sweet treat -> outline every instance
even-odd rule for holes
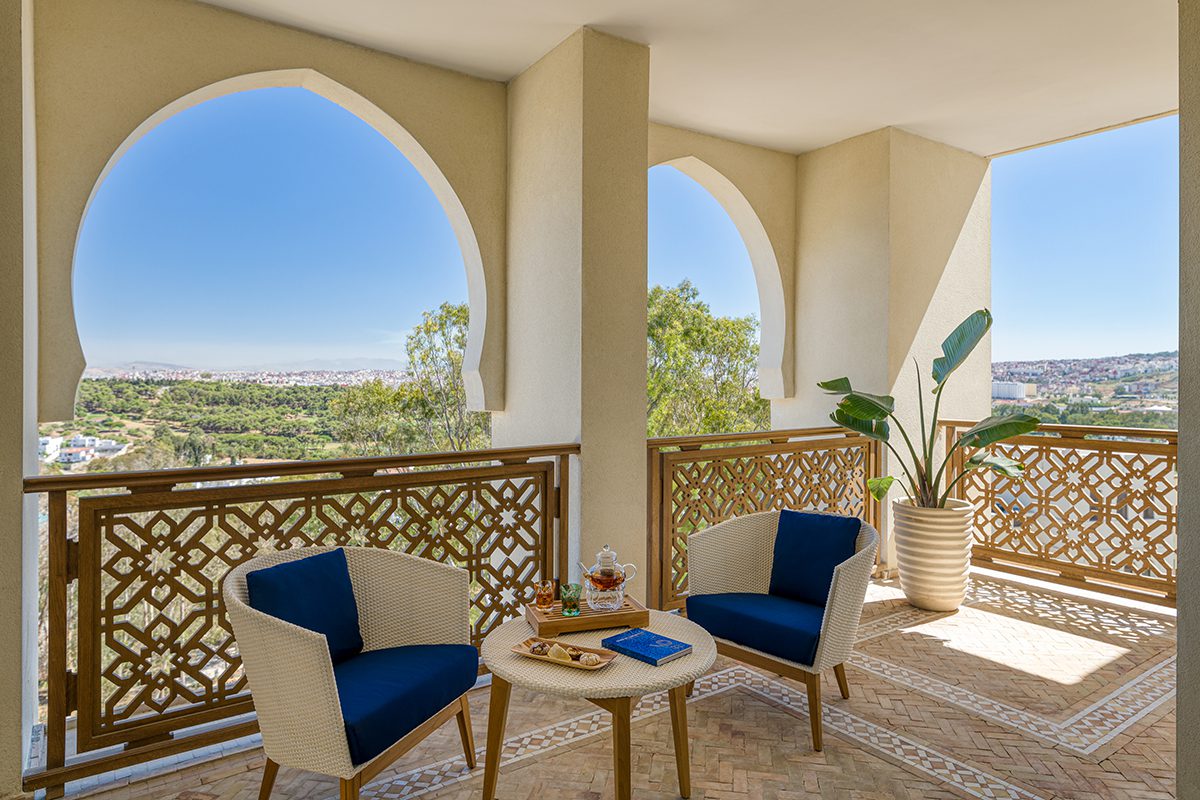
[[[583,653],[584,652],[573,646],[567,646],[565,649],[569,657],[573,660],[579,660]]]
[[[553,644],[546,655],[550,658],[558,661],[567,662],[572,660],[566,649],[564,649],[560,644]]]
[[[601,663],[601,659],[599,655],[594,653],[587,652],[585,653],[581,653],[578,660],[581,665],[586,666],[597,666]]]
[[[529,651],[532,655],[541,656],[546,656],[550,650],[550,646],[546,642],[538,641],[530,645]]]

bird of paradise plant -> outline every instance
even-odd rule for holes
[[[901,485],[914,507],[943,508],[956,485],[973,470],[988,469],[1011,478],[1022,478],[1025,466],[1011,458],[987,452],[988,446],[1035,430],[1040,421],[1026,413],[990,416],[964,432],[952,445],[945,458],[938,464],[934,452],[941,400],[949,378],[968,357],[992,326],[992,315],[986,308],[969,315],[941,344],[942,356],[932,362],[932,419],[926,420],[925,398],[919,366],[914,359],[918,388],[918,404],[921,427],[919,443],[914,441],[894,414],[895,402],[893,396],[872,394],[855,390],[847,377],[820,382],[818,388],[842,398],[830,417],[836,424],[884,443],[900,465],[904,479]],[[893,486],[896,476],[868,478],[868,489],[874,498],[881,501]],[[953,453],[966,448],[976,448],[955,476]],[[900,433],[908,458],[904,457],[891,442],[892,424]]]

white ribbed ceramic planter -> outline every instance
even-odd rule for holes
[[[972,539],[971,525],[975,508],[964,500],[949,499],[945,508],[925,508],[913,506],[908,499],[893,502],[893,528],[901,586],[909,602],[921,609],[937,611],[951,611],[957,609],[965,597]]]

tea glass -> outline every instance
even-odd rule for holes
[[[537,583],[535,587],[535,598],[534,603],[537,608],[541,610],[547,610],[553,607],[555,591],[555,583],[551,580],[544,580]]]
[[[580,615],[580,601],[582,593],[582,586],[577,583],[570,583],[562,585],[561,590],[562,612],[564,616],[572,617]]]

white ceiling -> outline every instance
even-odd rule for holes
[[[986,156],[1176,109],[1177,103],[1177,0],[562,0],[206,0],[212,4],[483,77],[507,81],[583,25],[651,45],[651,119],[788,151],[802,152],[891,124]]]

